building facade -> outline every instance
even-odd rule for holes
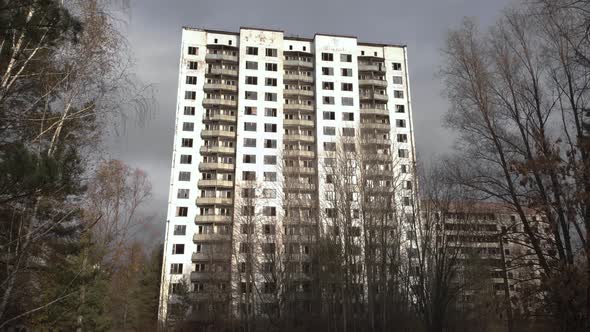
[[[200,312],[199,300],[216,314],[250,310],[237,307],[249,304],[236,300],[236,292],[246,293],[253,283],[263,284],[266,290],[277,286],[264,280],[264,273],[274,269],[269,253],[284,252],[296,256],[299,272],[306,271],[307,244],[313,240],[311,228],[324,232],[324,219],[333,217],[323,200],[334,192],[330,170],[340,150],[346,155],[370,148],[376,171],[372,176],[385,186],[395,188],[395,201],[401,210],[411,206],[414,162],[414,143],[406,46],[360,43],[356,37],[317,34],[312,38],[287,37],[282,31],[242,28],[237,32],[230,32],[183,28],[182,35],[175,131],[160,302],[160,320],[167,319],[177,294],[187,285],[195,304],[192,311]],[[255,271],[245,263],[249,257],[256,257]]]

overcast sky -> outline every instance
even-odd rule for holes
[[[149,213],[157,215],[156,228],[163,232],[167,206],[179,61],[181,30],[182,26],[233,31],[238,31],[241,26],[268,28],[282,30],[288,35],[311,37],[316,33],[352,35],[365,42],[377,42],[407,45],[415,136],[419,158],[427,160],[434,154],[449,151],[453,140],[453,135],[441,127],[441,117],[449,106],[441,94],[442,84],[435,76],[440,64],[440,53],[447,29],[458,26],[465,16],[476,17],[483,26],[493,23],[502,9],[512,1],[506,0],[281,0],[212,0],[208,1],[190,0],[131,0],[131,14],[127,32],[137,63],[137,75],[146,83],[154,84],[156,91],[157,108],[151,120],[142,127],[130,125],[123,136],[107,138],[111,157],[120,159],[135,167],[139,167],[147,171],[153,184],[153,201],[149,207]]]

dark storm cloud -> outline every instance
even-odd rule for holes
[[[108,138],[112,157],[121,159],[133,166],[142,168],[150,174],[154,190],[154,202],[150,207],[150,212],[158,215],[163,229],[168,194],[173,134],[181,27],[188,26],[222,30],[237,31],[240,26],[259,27],[283,30],[288,35],[311,37],[317,32],[357,36],[361,41],[403,44],[408,45],[410,78],[416,141],[419,156],[427,160],[429,155],[447,151],[452,142],[452,134],[441,128],[441,115],[448,109],[448,104],[441,95],[442,86],[435,74],[440,64],[440,50],[443,45],[446,31],[458,25],[465,16],[475,16],[483,26],[492,23],[500,12],[510,1],[506,0],[408,0],[404,1],[334,0],[274,0],[268,1],[228,0],[197,1],[191,0],[132,0],[131,22],[128,27],[129,39],[137,60],[137,72],[140,79],[156,86],[157,112],[144,127],[128,127],[125,136]]]

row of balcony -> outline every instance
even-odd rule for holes
[[[314,66],[313,62],[311,61],[293,60],[284,60],[284,67],[300,67],[312,69]]]

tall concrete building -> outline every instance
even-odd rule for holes
[[[318,34],[311,38],[289,37],[282,31],[248,28],[241,28],[239,32],[231,32],[184,28],[182,34],[175,130],[160,304],[160,318],[164,319],[175,302],[175,294],[186,284],[193,295],[198,310],[200,298],[211,304],[211,290],[215,289],[214,312],[232,312],[237,305],[231,293],[246,284],[239,276],[241,255],[248,252],[261,257],[268,251],[296,251],[301,257],[308,253],[305,244],[292,246],[279,237],[285,233],[302,234],[306,232],[286,222],[284,216],[314,219],[330,218],[330,212],[320,201],[331,194],[330,174],[324,166],[334,161],[337,145],[344,138],[362,150],[365,145],[357,142],[361,137],[370,144],[380,164],[380,172],[386,185],[393,186],[389,179],[398,179],[404,183],[396,193],[396,202],[401,207],[411,205],[414,158],[414,142],[406,46],[359,42],[356,37]],[[243,236],[253,233],[268,239],[254,249]],[[272,269],[269,262],[262,262],[259,269]],[[261,281],[255,278],[247,283]]]

